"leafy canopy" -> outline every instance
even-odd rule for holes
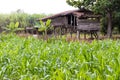
[[[10,31],[14,31],[13,32],[17,30],[19,26],[19,22],[13,23],[15,22],[11,22],[9,23],[11,24],[7,25],[6,30]]]
[[[120,5],[120,0],[66,0],[67,3],[72,6],[80,8],[83,7],[90,9],[91,9],[96,12],[99,13],[107,12],[111,12],[120,10],[119,6],[120,7],[119,3]]]
[[[40,21],[40,25],[38,29],[38,31],[46,31],[51,28],[52,28],[51,25],[51,20],[49,18],[46,22]]]

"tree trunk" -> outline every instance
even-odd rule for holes
[[[109,11],[107,16],[108,18],[108,24],[107,33],[107,37],[110,38],[112,37],[112,13],[110,12]]]

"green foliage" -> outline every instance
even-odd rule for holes
[[[40,24],[38,24],[35,26],[39,29],[37,30],[43,33],[43,37],[44,35],[46,40],[47,38],[47,32],[48,30],[52,30],[53,27],[51,25],[51,20],[49,18],[46,22],[40,21]]]
[[[12,35],[0,35],[0,79],[2,80],[6,79],[9,80],[20,80],[18,79],[25,80],[119,80],[120,78],[120,46],[120,42],[119,40],[115,41],[111,40],[98,41],[94,41],[91,43],[70,42],[68,42],[64,41],[66,40],[51,40],[45,41],[36,39],[32,37],[24,38],[19,37],[14,34],[10,34]]]
[[[72,6],[76,7],[80,8],[79,7],[83,5],[83,0],[79,1],[81,0],[66,0],[67,3]]]
[[[120,4],[119,6],[120,2],[120,0],[66,0],[67,3],[72,6],[76,7],[81,8],[81,6],[85,6],[83,7],[94,10],[96,12],[103,13],[104,14],[106,12],[113,11],[111,12],[120,10],[119,8]]]
[[[19,22],[16,22],[15,26],[13,27],[18,28],[19,24]]]
[[[86,8],[92,8],[90,6],[97,0],[66,0],[67,3],[72,6],[76,7],[81,8],[81,6],[85,7]]]
[[[13,23],[15,22],[10,22],[9,26],[8,24],[7,27],[3,27],[1,28],[8,32],[15,32],[20,30],[24,30],[24,28],[20,28],[19,26],[19,22]]]
[[[7,29],[5,30],[9,31],[13,32],[17,30],[19,25],[19,22],[13,23],[15,22],[10,22],[9,26],[8,24],[6,28],[3,29]]]
[[[10,14],[0,14],[0,27],[2,28],[6,28],[7,26],[8,25],[12,23],[12,24],[18,22],[19,22],[19,28],[32,27],[36,24],[34,23],[37,23],[37,19],[42,18],[46,16],[45,14],[30,14],[32,15],[25,13],[24,12],[24,11],[19,10],[15,12],[13,12]]]
[[[0,27],[5,27],[7,25],[8,21],[7,17],[9,16],[6,14],[0,14]]]
[[[107,34],[107,18],[105,17],[101,19],[101,25],[102,25],[101,29],[101,33],[105,35]]]
[[[114,12],[112,22],[112,33],[115,34],[119,34],[120,32],[120,21],[119,23],[120,19],[120,12]],[[107,17],[105,15],[101,20],[101,26],[102,24],[101,32],[105,34],[107,34],[107,25],[108,27],[107,21]]]
[[[39,31],[46,31],[51,28],[49,27],[53,27],[51,25],[51,20],[48,19],[46,22],[40,21],[40,26],[38,30]]]

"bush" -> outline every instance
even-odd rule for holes
[[[3,29],[7,27],[7,25],[9,25],[12,21],[14,23],[19,22],[19,28],[32,27],[34,26],[37,21],[38,18],[42,18],[46,16],[45,14],[32,14],[32,15],[22,12],[24,11],[18,12],[19,11],[15,12],[14,12],[10,14],[0,14],[0,28],[4,28]]]

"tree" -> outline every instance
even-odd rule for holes
[[[38,28],[38,31],[43,32],[43,37],[44,35],[46,40],[47,38],[47,31],[52,29],[51,22],[51,20],[49,18],[46,22],[40,21],[40,25],[38,24],[36,24],[36,28]]]
[[[6,31],[14,32],[20,29],[21,28],[17,28],[19,27],[19,22],[13,23],[15,22],[10,22],[9,26],[8,24],[7,27],[3,27],[3,29],[8,30]]]
[[[96,13],[100,13],[100,14],[108,16],[107,17],[107,27],[108,25],[107,30],[107,35],[110,39],[112,35],[112,20],[114,16],[113,14],[116,12],[119,12],[120,10],[119,6],[120,7],[119,3],[120,5],[120,0],[67,0],[66,2],[70,5],[75,7],[82,8],[82,7],[92,10]]]

